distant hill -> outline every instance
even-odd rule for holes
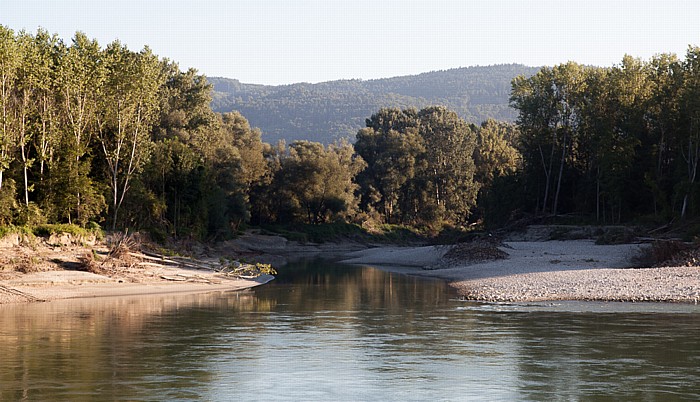
[[[506,121],[513,121],[517,114],[508,106],[512,79],[519,75],[529,76],[535,74],[540,68],[512,64],[481,67],[470,67],[431,72],[417,75],[371,80],[340,80],[315,84],[303,83],[279,86],[245,84],[233,79],[211,77],[207,79],[214,85],[212,108],[218,112],[239,111],[247,118],[252,126],[261,128],[264,142],[274,143],[284,138],[288,143],[300,139],[329,143],[341,138],[353,139],[358,130],[365,126],[365,120],[382,107],[421,108],[432,105],[443,105],[455,111],[468,122],[479,123],[489,118]]]

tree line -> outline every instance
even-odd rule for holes
[[[267,144],[239,112],[215,114],[210,106],[213,87],[193,70],[181,71],[175,63],[157,57],[147,48],[133,53],[117,40],[103,47],[79,31],[68,44],[43,30],[31,34],[0,28],[0,224],[72,223],[85,226],[97,224],[115,229],[147,228],[160,237],[227,238],[250,221],[256,224],[302,222],[311,224],[374,219],[381,222],[428,225],[465,222],[476,202],[480,184],[473,180],[478,169],[473,160],[479,131],[489,131],[469,124],[444,106],[421,109],[382,109],[367,121],[367,127],[358,133],[356,146],[342,140],[329,145],[307,141]]]
[[[106,224],[112,228],[151,227],[165,234],[201,236],[231,232],[229,221],[243,220],[246,215],[246,192],[259,173],[255,170],[263,165],[260,132],[251,129],[240,115],[234,113],[222,115],[213,113],[209,107],[211,88],[204,77],[191,70],[182,72],[175,63],[157,57],[147,47],[139,52],[132,52],[117,40],[103,47],[82,33],[76,33],[69,44],[43,30],[33,35],[23,31],[18,33],[0,25],[0,224],[74,223],[79,225]]]
[[[522,170],[500,182],[498,191],[516,194],[521,205],[493,205],[495,209],[524,211],[550,215],[575,214],[599,223],[618,223],[641,219],[664,220],[697,216],[700,211],[700,194],[697,183],[697,172],[700,159],[700,48],[690,46],[683,61],[673,54],[660,54],[647,61],[625,56],[620,64],[609,68],[583,66],[572,62],[541,70],[533,76],[516,78],[512,83],[511,105],[519,111],[517,122],[520,134],[518,145],[523,161]]]
[[[328,145],[307,141],[264,143],[262,133],[237,112],[218,114],[211,109],[212,86],[194,70],[181,71],[175,63],[155,56],[147,47],[135,53],[116,40],[105,47],[77,32],[69,44],[40,29],[35,35],[0,27],[0,224],[33,225],[46,222],[149,230],[157,239],[170,236],[203,239],[226,239],[248,224],[345,222],[411,225],[425,227],[461,226],[484,219],[489,224],[500,224],[522,212],[552,215],[575,213],[599,222],[620,222],[647,215],[665,218],[695,216],[700,208],[696,176],[700,152],[700,50],[691,47],[684,61],[672,55],[660,55],[647,62],[626,56],[620,65],[609,68],[587,67],[572,63],[542,69],[532,77],[518,77],[512,82],[511,104],[518,112],[517,125],[489,120],[480,125],[470,124],[445,106],[379,109],[356,134],[355,142],[339,141]]]

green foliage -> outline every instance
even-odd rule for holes
[[[519,150],[522,155],[522,169],[518,174],[526,193],[523,199],[535,201],[525,209],[531,212],[556,215],[572,213],[587,216],[598,223],[617,223],[651,215],[668,220],[675,216],[686,219],[699,214],[698,201],[697,168],[700,163],[700,85],[700,64],[698,47],[690,47],[684,61],[671,54],[656,55],[649,63],[626,55],[620,64],[609,68],[587,67],[571,63],[543,69],[533,76],[516,78],[512,83],[511,103],[519,112],[517,121],[520,132]]]
[[[25,226],[5,225],[0,225],[0,238],[3,238],[11,234],[15,234],[19,235],[24,238],[33,239],[34,235],[29,227]]]
[[[236,80],[223,78],[209,78],[214,86],[212,108],[218,112],[238,111],[247,117],[253,125],[262,129],[267,142],[274,143],[282,139],[290,143],[296,140],[304,140],[329,144],[343,138],[352,138],[364,124],[367,116],[382,108],[419,109],[438,104],[443,105],[454,111],[465,121],[477,124],[490,118],[503,121],[513,121],[517,115],[507,106],[511,80],[518,75],[529,76],[537,72],[538,68],[513,64],[482,67],[470,67],[431,72],[416,75],[364,81],[360,80],[344,80],[313,84],[303,83],[280,86],[271,86],[244,84]]]
[[[354,154],[352,146],[345,142],[327,146],[306,141],[299,141],[292,144],[287,151],[280,147],[276,155],[270,155],[271,161],[270,165],[277,169],[269,185],[270,191],[265,195],[276,198],[276,202],[266,198],[266,204],[259,206],[257,210],[266,210],[276,222],[287,222],[292,221],[319,224],[339,220],[349,220],[357,211],[356,188],[355,177],[365,166],[365,162]],[[264,202],[261,198],[255,202]]]
[[[0,188],[0,226],[9,225],[12,223],[14,214],[18,204],[16,200],[16,189],[14,180],[10,179],[5,179],[3,184]]]
[[[76,237],[80,237],[84,238],[92,236],[99,238],[105,237],[100,227],[99,226],[90,228],[87,228],[72,224],[43,224],[32,227],[31,230],[34,235],[40,237],[48,237],[55,234],[61,234],[65,233],[70,234]]]
[[[225,261],[221,261],[222,266],[219,271],[227,275],[236,276],[234,277],[255,278],[264,275],[277,275],[277,271],[269,264],[259,263],[252,264],[242,263],[238,261],[233,261],[229,263]]]
[[[383,109],[367,120],[367,128],[360,130],[357,135],[356,152],[367,161],[367,167],[360,175],[358,181],[361,185],[362,205],[366,212],[379,214],[384,223],[396,222],[439,227],[443,224],[457,224],[466,222],[476,201],[478,186],[474,181],[475,166],[472,158],[476,144],[475,134],[471,127],[454,113],[443,107],[429,107],[417,112],[413,110]]]
[[[362,223],[378,234],[385,223],[418,227],[421,235],[435,234],[445,227],[460,228],[483,219],[489,228],[530,212],[561,220],[566,215],[608,224],[629,221],[641,216],[660,221],[674,218],[691,219],[700,214],[700,189],[697,178],[700,149],[700,47],[690,47],[683,61],[674,55],[658,55],[648,62],[626,56],[620,64],[606,69],[569,63],[537,70],[514,66],[460,69],[385,80],[303,84],[280,87],[250,86],[216,78],[217,92],[204,76],[153,55],[148,48],[135,53],[116,41],[104,48],[80,32],[68,44],[42,30],[35,35],[0,28],[0,225],[74,224],[85,227],[95,222],[109,222],[113,228],[147,229],[159,238],[227,239],[249,224],[302,223],[325,228],[289,232],[310,242],[332,235],[324,224]],[[502,106],[507,84],[488,84],[490,71],[502,81],[522,72],[511,84],[510,101],[518,115],[516,126],[489,120],[478,126],[467,122],[503,114]],[[265,145],[261,131],[251,127],[244,114],[269,135],[295,139],[300,130],[311,136],[321,134],[324,142],[295,141],[290,144]],[[328,146],[328,135],[341,137],[356,130],[365,119],[365,128],[357,131],[355,146],[341,140]],[[215,105],[241,105],[240,112],[213,113],[212,98]],[[220,93],[231,89],[238,91],[234,98]],[[260,125],[261,110],[271,126]]]
[[[16,225],[33,227],[46,223],[46,217],[40,207],[35,203],[31,202],[27,205],[22,204],[18,207],[17,218],[16,216],[15,221]]]

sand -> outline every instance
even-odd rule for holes
[[[643,246],[635,244],[615,245],[597,245],[591,240],[506,242],[501,249],[508,254],[508,259],[478,263],[446,264],[441,257],[450,249],[444,245],[419,248],[377,248],[350,253],[343,262],[355,264],[374,265],[388,269],[404,266],[413,267],[410,274],[446,279],[465,299],[474,300],[500,302],[563,300],[632,301],[652,301],[697,303],[700,298],[700,269],[696,267],[678,267],[635,269],[630,268],[630,258]],[[417,267],[438,268],[426,270]]]
[[[61,299],[127,296],[184,293],[198,293],[220,291],[235,291],[248,289],[268,282],[274,278],[268,274],[254,279],[246,279],[225,277],[214,272],[187,269],[182,268],[163,267],[155,270],[145,270],[141,278],[128,280],[80,271],[57,270],[24,274],[14,279],[5,280],[0,283],[0,304],[7,303],[45,301]]]
[[[509,241],[499,248],[508,255],[508,259],[476,263],[447,261],[442,257],[450,250],[450,246],[399,247],[395,246],[371,246],[355,243],[314,245],[289,242],[279,237],[249,234],[235,241],[225,243],[214,253],[225,256],[237,255],[262,261],[279,261],[278,268],[288,259],[314,256],[339,260],[345,263],[376,266],[382,269],[447,280],[465,299],[496,302],[563,300],[697,302],[700,298],[700,267],[678,267],[639,269],[630,268],[630,259],[643,245],[635,244],[613,245],[597,245],[591,240],[545,241]],[[76,269],[78,256],[95,248],[69,245],[21,247],[15,244],[0,249],[0,304],[74,298],[85,298],[173,293],[192,293],[248,289],[269,282],[273,277],[265,276],[252,280],[227,277],[213,271],[163,265],[152,260],[138,259],[127,267],[103,274],[90,273]],[[39,272],[19,273],[22,267],[36,268]]]
[[[269,282],[274,276],[265,275],[252,279],[245,279],[224,274],[209,268],[218,265],[218,259],[164,258],[155,258],[139,252],[131,252],[119,258],[107,258],[107,246],[99,244],[75,244],[70,241],[60,244],[42,241],[32,244],[10,244],[0,247],[0,304],[47,301],[63,299],[147,295],[174,293],[196,293],[220,291],[235,291],[247,289]],[[97,255],[100,261],[95,260],[95,272],[87,272],[81,261],[87,255]]]

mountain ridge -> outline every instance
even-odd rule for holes
[[[243,114],[252,126],[260,128],[265,142],[274,143],[281,139],[290,142],[297,140],[308,140],[329,143],[342,138],[353,139],[357,131],[365,125],[365,120],[382,107],[421,108],[433,105],[443,105],[455,111],[468,122],[478,124],[489,118],[506,121],[513,121],[517,113],[509,107],[510,81],[518,75],[531,76],[541,68],[514,64],[501,65],[465,67],[427,72],[420,74],[368,80],[354,79],[345,79],[315,83],[298,83],[274,86],[242,83],[238,80],[220,77],[207,77],[213,88],[212,109],[217,112],[229,112],[235,110]]]

